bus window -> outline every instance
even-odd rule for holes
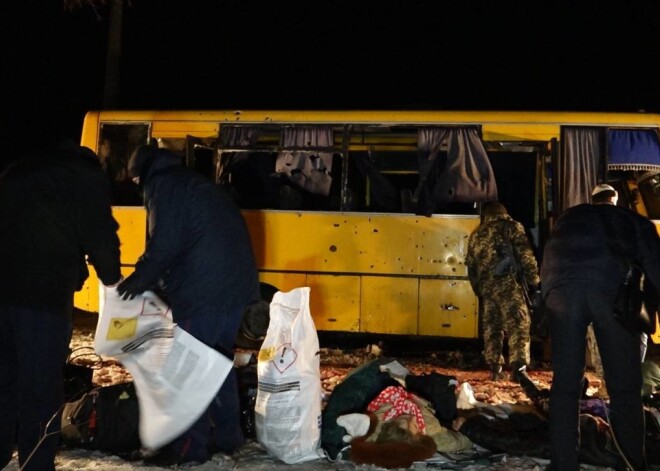
[[[207,142],[203,139],[188,135],[185,141],[185,165],[196,170],[210,179],[215,180],[216,155],[214,142]]]
[[[342,170],[341,158],[333,149],[333,130],[331,126],[266,125],[262,126],[224,125],[220,132],[220,143],[217,150],[218,160],[216,181],[228,191],[241,209],[268,209],[328,211],[340,209],[340,186]]]
[[[217,181],[230,191],[241,209],[268,209],[433,214],[475,214],[475,201],[481,201],[494,197],[494,177],[476,127],[421,127],[412,125],[284,125],[270,124],[266,125],[226,125],[220,130],[219,160]],[[456,193],[444,194],[438,183],[451,188]],[[460,162],[450,166],[447,159]]]
[[[351,196],[354,200],[353,210],[375,212],[382,212],[397,213],[402,212],[401,194],[411,190],[409,182],[400,177],[405,174],[397,164],[393,158],[395,153],[376,150],[360,151],[350,154],[350,161],[354,164],[350,176],[350,183],[349,187]],[[415,165],[414,157],[409,154],[407,159]],[[413,171],[415,183],[417,180],[417,172]]]
[[[127,165],[131,154],[137,147],[148,142],[149,128],[148,124],[109,124],[101,123],[98,154],[101,162],[111,182],[114,199],[113,203],[120,206],[141,205],[142,200],[138,193],[137,188],[130,179],[127,172]]]
[[[233,153],[222,153],[223,171],[217,182],[230,192],[240,209],[274,209],[278,208],[280,180],[275,176],[275,153],[270,152],[231,152]]]

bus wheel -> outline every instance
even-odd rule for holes
[[[243,314],[236,341],[235,346],[239,348],[250,349],[259,349],[265,337],[268,327],[270,319],[269,312],[270,302],[278,289],[270,284],[260,283],[260,300],[246,307]]]

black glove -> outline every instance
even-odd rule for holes
[[[123,281],[117,286],[117,291],[124,301],[125,300],[133,299],[138,295],[146,291],[139,284],[138,278],[133,275],[131,275]]]

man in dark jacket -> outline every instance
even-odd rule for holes
[[[654,286],[660,286],[660,241],[655,227],[648,219],[625,208],[616,206],[617,192],[610,185],[597,185],[592,194],[593,204],[581,204],[568,209],[558,219],[545,247],[541,271],[543,296],[550,321],[553,376],[550,402],[551,470],[574,471],[579,469],[579,442],[578,423],[579,405],[584,371],[587,327],[592,323],[601,356],[610,399],[610,423],[617,443],[628,463],[621,462],[617,469],[645,470],[644,445],[644,423],[641,397],[640,334],[627,330],[615,320],[614,307],[617,290],[624,276],[623,253],[640,264]]]
[[[60,419],[54,417],[63,403],[63,368],[71,341],[73,293],[81,288],[88,275],[85,256],[94,267],[101,281],[108,286],[120,281],[120,253],[117,233],[118,225],[111,213],[110,198],[110,185],[94,153],[69,141],[14,162],[0,177],[0,314],[4,326],[0,331],[0,469],[10,461],[15,442],[18,446],[19,465],[25,470],[54,470],[54,459],[59,440]]]
[[[129,162],[129,173],[142,189],[147,210],[149,238],[145,252],[136,265],[135,272],[119,285],[118,292],[126,298],[160,286],[172,310],[174,322],[199,340],[231,357],[243,310],[249,304],[259,299],[259,285],[256,265],[247,228],[240,212],[226,193],[206,177],[182,165],[182,158],[167,150],[143,145],[135,151]],[[190,429],[149,460],[153,464],[169,465],[187,462],[205,462],[214,451],[232,452],[244,443],[240,425],[240,410],[236,376],[232,370],[206,412]]]

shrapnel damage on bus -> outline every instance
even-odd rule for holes
[[[287,291],[300,286],[311,286],[310,308],[318,331],[377,336],[415,336],[472,339],[480,338],[479,303],[470,286],[464,262],[469,234],[479,225],[482,203],[499,199],[525,227],[538,257],[555,218],[566,208],[588,201],[594,184],[605,182],[617,188],[621,203],[653,219],[660,219],[660,114],[538,112],[343,111],[93,111],[85,116],[81,144],[97,152],[114,188],[114,214],[119,223],[124,276],[130,274],[146,243],[146,213],[125,168],[134,148],[147,142],[178,152],[185,164],[208,176],[232,195],[247,221],[259,267],[263,299],[267,303],[276,290]],[[98,281],[93,274],[76,298],[76,308],[98,311]],[[247,319],[242,330],[249,340],[258,341],[263,324]]]

